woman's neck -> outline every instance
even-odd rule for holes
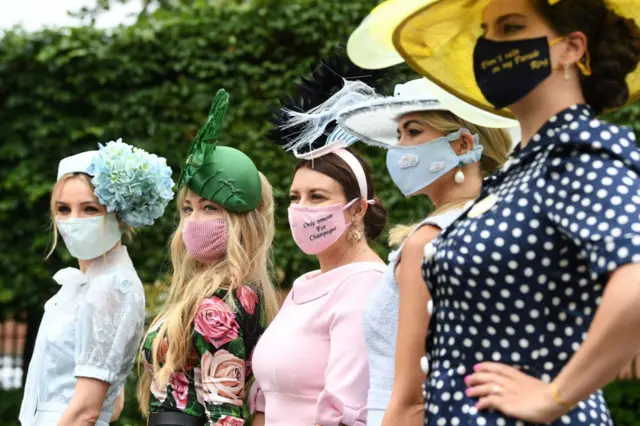
[[[360,262],[378,262],[383,263],[379,256],[370,248],[364,237],[360,242],[354,244],[347,241],[340,241],[328,249],[317,255],[318,260],[320,264],[321,273],[325,273],[342,266],[353,263]]]
[[[573,105],[586,103],[577,75],[572,75],[570,80],[566,81],[563,77],[556,74],[546,80],[536,89],[524,98],[515,104],[509,107],[521,125],[522,139],[520,145],[523,149],[545,123],[553,116]]]
[[[78,259],[79,266],[79,270],[80,268],[81,272],[86,273],[87,270],[91,263],[92,263],[96,260],[94,259],[86,260],[82,260]]]
[[[105,257],[122,246],[121,242],[118,242],[115,246],[106,253],[103,255],[97,258],[86,260],[84,260],[78,259],[79,268],[81,272],[86,273],[91,264],[97,260]]]
[[[441,185],[438,187],[427,187],[424,192],[430,199],[436,210],[438,210],[477,198],[481,192],[483,179],[479,169],[479,165],[474,165],[463,168],[465,175],[465,182],[462,184],[456,184],[452,177],[450,180],[448,175],[443,178],[451,182],[446,185]]]

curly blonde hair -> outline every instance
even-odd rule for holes
[[[223,210],[227,224],[228,240],[226,256],[219,262],[209,265],[205,265],[188,255],[181,235],[185,218],[181,208],[185,199],[188,189],[184,187],[178,194],[178,203],[180,214],[180,223],[172,237],[170,249],[173,273],[166,303],[151,325],[150,330],[160,325],[151,350],[153,360],[152,367],[153,373],[143,368],[138,386],[137,398],[142,412],[147,413],[149,409],[150,387],[153,377],[160,387],[165,387],[171,374],[183,368],[192,349],[193,322],[198,308],[202,301],[210,297],[219,289],[225,289],[227,293],[226,302],[234,309],[235,305],[232,295],[235,289],[246,284],[251,284],[260,293],[262,305],[268,322],[274,317],[278,309],[278,300],[270,279],[270,273],[272,269],[271,248],[274,236],[274,206],[272,189],[267,179],[261,174],[262,189],[261,202],[255,210],[245,213],[236,213]],[[159,363],[160,344],[166,337],[168,350],[163,356],[164,363],[161,367]]]

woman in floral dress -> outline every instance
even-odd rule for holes
[[[274,232],[273,200],[271,186],[245,154],[232,148],[216,146],[212,141],[217,135],[229,100],[226,92],[220,91],[216,97],[207,122],[193,141],[180,181],[181,190],[178,195],[180,222],[171,242],[173,275],[166,305],[152,324],[143,344],[142,359],[145,367],[138,391],[141,409],[149,414],[149,425],[197,426],[210,425],[240,426],[245,424],[244,396],[252,378],[250,356],[269,319],[275,314],[277,303],[269,278],[267,265]]]

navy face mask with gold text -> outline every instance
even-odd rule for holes
[[[552,69],[550,55],[550,44],[547,37],[509,41],[494,41],[481,37],[477,42],[473,55],[475,76],[477,84],[485,98],[498,109],[512,105],[526,96],[551,75]],[[561,40],[561,38],[551,42],[551,46]]]

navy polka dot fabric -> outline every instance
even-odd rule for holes
[[[500,171],[486,180],[478,202],[433,242],[435,250],[427,250],[422,272],[435,302],[426,348],[432,369],[425,386],[425,425],[527,425],[496,412],[479,412],[473,407],[478,401],[465,395],[464,377],[471,373],[475,364],[484,361],[496,361],[519,367],[528,374],[550,382],[578,349],[585,338],[611,272],[622,265],[640,262],[640,155],[632,130],[599,121],[587,106],[574,106],[551,118],[524,149],[517,149]],[[601,392],[596,392],[552,425],[611,425],[612,421]]]

